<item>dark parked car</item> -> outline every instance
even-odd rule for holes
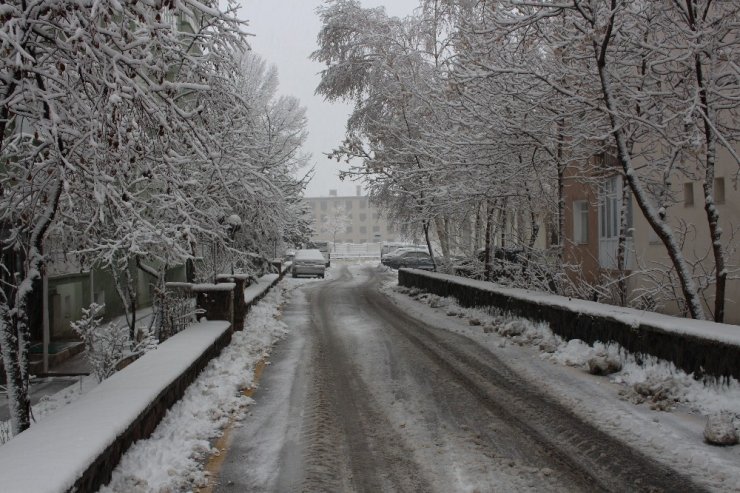
[[[434,270],[434,264],[429,254],[421,251],[408,251],[386,259],[386,265],[392,268],[412,268],[426,270]]]
[[[493,246],[491,253],[493,260],[499,261],[499,263],[504,263],[500,261],[516,263],[521,263],[524,253],[524,248],[519,246],[502,248],[498,246]],[[484,263],[485,259],[485,249],[480,249],[477,254],[478,260]]]

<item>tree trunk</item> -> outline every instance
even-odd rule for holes
[[[557,212],[558,216],[557,245],[557,252],[559,263],[563,264],[565,229],[565,190],[564,177],[566,169],[563,158],[563,123],[558,121],[558,138],[556,155],[557,159],[558,195],[558,203]]]
[[[508,198],[504,196],[502,206],[499,212],[500,214],[500,218],[499,222],[501,230],[500,242],[502,251],[505,249],[507,242],[508,215],[507,205]]]
[[[429,225],[428,221],[424,220],[423,223],[423,229],[425,240],[433,265],[434,271],[437,271],[437,265],[433,250],[431,244],[429,234]]]
[[[449,257],[450,253],[449,248],[449,233],[448,235],[446,220],[443,218],[435,217],[434,222],[437,233],[439,239],[445,266],[449,266]]]
[[[619,306],[627,306],[627,290],[625,273],[626,253],[627,229],[627,200],[629,200],[628,185],[623,175],[622,178],[622,191],[619,230],[619,236],[617,254],[617,268],[619,277],[617,281]]]
[[[601,45],[593,41],[598,72],[601,84],[602,94],[606,109],[609,113],[611,133],[615,140],[617,148],[617,155],[631,189],[642,212],[648,222],[664,244],[678,276],[686,305],[692,318],[697,319],[706,319],[698,292],[687,263],[677,242],[672,229],[649,202],[645,189],[637,176],[637,172],[634,168],[628,148],[622,125],[615,119],[618,112],[613,96],[610,74],[606,69],[606,51],[613,27],[613,16],[607,26],[607,31]]]
[[[15,290],[12,307],[4,308],[2,314],[2,327],[0,338],[7,381],[12,432],[15,436],[30,427],[29,365],[30,331],[29,321],[30,310],[35,308],[29,305],[33,294],[33,282],[38,279],[45,268],[45,261],[43,253],[43,244],[46,233],[56,215],[62,190],[62,182],[59,178],[53,186],[44,211],[38,215],[38,221],[30,233],[28,248],[23,270],[23,278]]]
[[[706,147],[705,164],[705,178],[703,186],[705,210],[707,218],[715,263],[715,294],[714,321],[720,323],[724,322],[727,271],[725,264],[725,257],[721,240],[722,231],[719,225],[719,214],[715,205],[714,192],[715,167],[716,163],[716,136],[710,122],[714,120],[714,112],[708,101],[706,82],[700,53],[694,54],[694,73],[699,91],[700,105],[703,111],[703,128]],[[693,32],[697,32],[696,19],[696,6],[694,0],[687,0],[686,4],[687,10],[689,27]]]
[[[482,210],[483,206],[482,204],[478,204],[476,208],[475,224],[474,229],[474,235],[473,246],[471,254],[472,257],[475,257],[482,246],[481,235],[483,227],[483,217],[484,215]]]
[[[4,304],[0,309],[0,345],[2,349],[3,364],[6,377],[6,383],[11,426],[12,433],[14,436],[30,427],[30,399],[28,393],[28,381],[27,372],[24,368],[27,364],[27,342],[23,334],[19,331],[20,327],[16,316],[10,316]]]

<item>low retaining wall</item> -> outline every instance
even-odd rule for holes
[[[194,382],[200,373],[231,341],[232,330],[227,330],[211,345],[181,374],[160,393],[128,428],[93,462],[76,482],[71,491],[96,491],[110,481],[113,471],[128,448],[138,440],[148,438],[152,434],[171,406],[181,399],[189,385]]]
[[[448,275],[400,268],[398,276],[400,286],[418,288],[440,296],[455,298],[462,307],[494,307],[517,316],[533,320],[548,322],[554,333],[567,340],[580,339],[589,343],[600,342],[616,342],[632,353],[651,355],[672,362],[679,368],[698,376],[707,375],[718,377],[731,376],[740,380],[740,326],[687,319],[592,302],[518,289],[504,288],[491,283]]]
[[[232,331],[228,322],[216,321],[196,324],[170,338],[126,368],[112,375],[79,399],[61,408],[0,447],[0,475],[3,491],[26,491],[54,493],[68,491],[95,491],[110,480],[112,472],[123,454],[135,441],[150,436],[169,408],[182,397],[186,389],[199,373],[231,340]]]
[[[247,313],[250,308],[265,296],[269,290],[275,285],[284,277],[285,271],[284,271],[279,274],[268,274],[263,276],[255,283],[247,287],[244,291],[244,302],[246,306]]]

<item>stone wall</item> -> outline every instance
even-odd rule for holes
[[[468,279],[413,270],[401,269],[398,273],[400,286],[415,287],[440,296],[455,298],[462,307],[495,307],[505,312],[531,320],[547,322],[554,333],[567,340],[578,339],[591,343],[599,341],[617,343],[632,353],[651,355],[671,362],[684,371],[700,376],[707,375],[718,377],[731,376],[740,380],[740,344],[733,342],[733,334],[740,337],[740,326],[736,326],[695,321],[655,314],[646,315],[636,310],[621,308],[616,316],[608,312],[617,312],[617,308],[601,304],[604,313],[598,313],[598,304],[587,302],[589,310],[580,310],[567,306],[562,297],[550,296],[551,303],[545,295],[529,296],[526,291],[501,288],[492,283],[472,282]],[[670,330],[672,320],[677,328],[693,324],[697,330]],[[709,337],[714,333],[729,334],[729,337]],[[700,334],[705,327],[707,336]],[[629,314],[635,317],[619,316],[623,314]]]

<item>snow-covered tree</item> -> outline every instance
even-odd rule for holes
[[[16,434],[29,426],[28,371],[29,315],[33,285],[45,270],[44,241],[51,229],[76,249],[94,251],[113,259],[117,250],[125,257],[143,252],[177,250],[173,237],[183,234],[198,206],[183,208],[182,194],[175,194],[189,167],[213,162],[209,135],[192,122],[202,110],[198,95],[208,90],[211,75],[221,62],[245,46],[239,22],[231,13],[233,2],[221,11],[216,1],[156,2],[152,3],[84,2],[73,0],[29,2],[19,0],[4,3],[0,9],[3,20],[0,33],[0,219],[3,262],[0,307],[0,342],[7,379],[13,429]],[[160,217],[171,219],[179,215],[179,223],[152,221],[154,208]],[[100,240],[93,247],[80,242],[89,235]]]
[[[501,2],[491,12],[491,20],[501,32],[519,39],[529,36],[530,42],[518,44],[518,51],[550,52],[543,64],[525,65],[512,58],[508,63],[484,68],[488,74],[520,74],[529,80],[547,84],[563,96],[568,108],[583,111],[592,127],[582,129],[580,135],[594,141],[601,140],[611,147],[624,177],[643,215],[664,245],[679,283],[688,314],[696,318],[705,318],[696,279],[681,247],[680,232],[670,220],[670,207],[674,202],[671,186],[673,179],[682,173],[691,173],[696,161],[689,156],[692,146],[702,147],[695,137],[702,135],[706,147],[704,163],[705,179],[713,177],[714,146],[720,144],[733,154],[731,141],[737,136],[723,132],[722,121],[732,121],[738,104],[732,95],[737,93],[730,60],[736,49],[730,20],[737,15],[738,6],[724,2],[647,2],[636,0],[594,1],[560,3],[562,4]],[[713,205],[711,182],[705,185],[705,199],[717,266],[722,266],[721,244],[717,245],[721,231],[716,228],[717,212]],[[718,295],[723,298],[722,287],[725,268],[717,270]],[[570,86],[570,81],[579,81],[579,91]],[[722,300],[717,310],[721,316]]]

